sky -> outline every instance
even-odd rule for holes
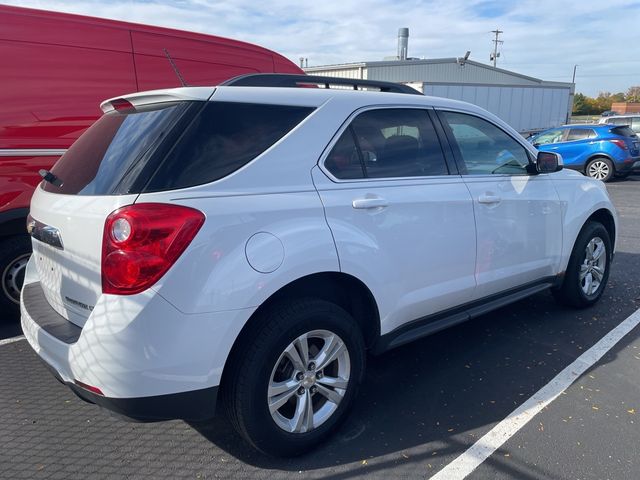
[[[20,6],[74,13],[174,28],[228,37],[257,44],[280,53],[297,64],[299,57],[307,58],[309,66],[379,60],[396,54],[398,27],[409,27],[409,57],[442,58],[463,56],[467,50],[471,51],[470,59],[487,64],[493,47],[491,30],[502,29],[498,67],[545,80],[570,82],[576,64],[576,91],[595,97],[600,92],[626,92],[629,86],[640,85],[640,0],[438,0],[375,0],[371,1],[335,0],[306,1],[276,0],[230,0],[220,1],[198,0],[111,0],[105,1],[83,0],[11,0],[4,3]]]

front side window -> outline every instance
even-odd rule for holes
[[[564,130],[559,129],[555,129],[541,134],[534,139],[534,145],[543,145],[561,142],[563,136]]]
[[[473,115],[445,111],[440,113],[455,142],[454,148],[457,146],[459,156],[462,162],[461,169],[461,174],[472,175],[497,174],[525,174],[529,159],[527,151],[520,143],[494,124]]]
[[[364,178],[390,178],[447,175],[448,171],[436,132],[426,111],[415,109],[379,109],[365,112],[357,116],[335,145],[325,161],[325,167],[338,179]]]

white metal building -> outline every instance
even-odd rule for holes
[[[425,94],[470,102],[482,107],[498,116],[521,132],[533,132],[567,123],[570,116],[573,103],[574,84],[570,83],[545,81],[463,58],[445,58],[441,59],[413,59],[367,62],[310,67],[304,69],[307,74],[338,77],[388,81],[409,84]]]

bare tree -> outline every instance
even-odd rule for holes
[[[633,86],[628,89],[626,97],[626,101],[629,102],[640,102],[640,86]]]

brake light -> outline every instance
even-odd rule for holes
[[[118,98],[113,100],[110,102],[114,109],[119,112],[124,113],[130,113],[135,112],[135,107],[128,101],[122,98]]]
[[[611,139],[610,141],[619,147],[624,150],[628,150],[628,146],[624,140],[618,139]]]
[[[109,294],[130,295],[144,291],[158,281],[176,261],[193,239],[205,221],[204,213],[191,208],[177,205],[153,203],[143,203],[123,207],[111,213],[106,220],[103,234],[102,257],[102,291]]]

